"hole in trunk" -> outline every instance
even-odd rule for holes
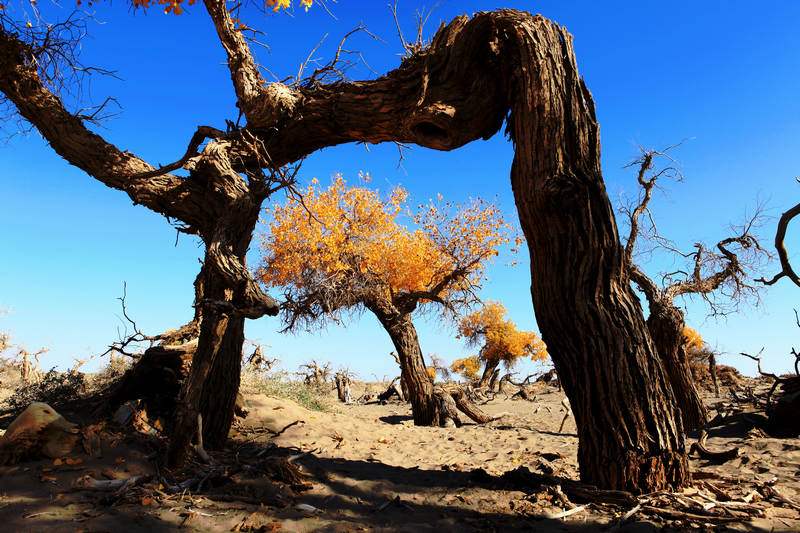
[[[448,134],[447,131],[430,122],[420,122],[413,127],[414,132],[430,140],[441,139],[443,140],[448,138]]]

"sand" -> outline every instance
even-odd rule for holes
[[[594,531],[599,530],[644,531],[675,530],[800,531],[800,439],[773,439],[752,428],[760,415],[753,410],[738,413],[709,431],[708,447],[717,450],[739,445],[742,456],[719,466],[693,457],[691,470],[707,478],[677,495],[657,494],[641,500],[643,506],[624,523],[619,519],[634,506],[563,503],[554,488],[535,490],[475,475],[472,470],[481,468],[492,477],[525,466],[532,471],[577,481],[577,440],[573,418],[568,418],[561,432],[563,392],[548,386],[531,402],[501,395],[481,408],[500,418],[483,426],[469,423],[459,428],[415,427],[407,403],[341,405],[331,393],[329,412],[311,411],[292,401],[255,392],[248,393],[249,415],[235,424],[227,450],[210,453],[222,462],[200,493],[172,494],[154,478],[118,497],[70,488],[77,478],[89,474],[99,479],[161,474],[163,479],[171,479],[170,473],[157,467],[158,444],[153,438],[109,431],[103,441],[101,457],[74,454],[79,463],[54,465],[52,460],[33,461],[0,470],[0,529],[8,531],[356,531]],[[710,505],[710,499],[731,498],[731,523],[653,514],[646,506],[688,510],[696,503]],[[267,481],[257,460],[290,456],[308,477],[293,488]],[[584,507],[565,519],[543,518],[548,514],[562,512],[571,507]],[[356,384],[353,396],[358,397],[368,387],[377,392],[379,385]],[[736,516],[740,509],[756,510],[758,517]],[[230,466],[239,461],[247,466],[233,475]],[[709,405],[721,402],[709,395]]]

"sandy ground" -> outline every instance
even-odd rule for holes
[[[742,447],[742,456],[719,466],[693,457],[691,466],[697,477],[706,478],[678,495],[655,494],[641,500],[642,507],[625,521],[619,520],[634,507],[573,503],[584,508],[563,520],[544,517],[568,509],[553,489],[524,487],[493,477],[526,465],[530,470],[577,481],[577,438],[572,417],[558,430],[564,415],[561,393],[551,386],[538,393],[535,401],[513,400],[502,394],[481,408],[493,415],[507,414],[486,425],[466,424],[459,428],[414,427],[408,404],[337,405],[331,393],[332,412],[310,411],[287,399],[249,393],[249,415],[234,426],[228,448],[211,454],[220,461],[213,476],[203,467],[208,482],[200,491],[171,494],[158,479],[172,479],[170,471],[157,468],[157,441],[110,430],[104,436],[100,458],[76,453],[71,461],[39,460],[0,469],[0,530],[7,531],[409,531],[653,531],[668,530],[800,531],[800,439],[772,439],[753,427],[759,420],[757,413],[740,413],[711,429],[707,447],[717,450],[735,446]],[[654,514],[646,509],[672,500],[685,509],[730,497],[726,522]],[[147,474],[151,480],[119,496],[70,488],[77,478],[89,474],[101,480]],[[262,459],[288,456],[308,475],[305,482],[289,486],[266,480]],[[746,517],[736,509],[756,509],[757,518]],[[474,474],[479,467],[491,476]],[[364,392],[356,386],[354,398]]]

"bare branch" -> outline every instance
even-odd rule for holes
[[[722,301],[727,301],[735,309],[742,297],[752,296],[758,299],[758,288],[746,280],[768,254],[760,245],[752,232],[762,218],[763,206],[758,204],[753,214],[741,226],[731,228],[735,234],[718,242],[712,250],[697,242],[693,251],[686,254],[658,234],[648,206],[658,179],[668,177],[682,181],[683,175],[674,164],[675,160],[666,152],[681,145],[684,141],[661,151],[646,151],[641,148],[642,156],[627,166],[638,166],[637,181],[641,188],[639,200],[635,206],[623,209],[630,223],[630,229],[625,248],[625,258],[628,274],[644,293],[651,305],[658,301],[663,305],[672,305],[676,296],[696,294],[701,296],[710,307],[712,315],[725,314],[730,311]],[[690,260],[692,265],[687,269],[663,274],[660,288],[635,262],[634,255],[642,229],[641,220],[646,214],[648,218],[648,240],[656,240],[656,246]],[[660,169],[655,168],[654,163],[657,157],[669,160],[668,166]]]
[[[775,247],[778,252],[778,254],[782,269],[779,273],[769,280],[764,279],[763,277],[756,280],[766,285],[772,285],[784,276],[788,278],[795,284],[800,287],[800,278],[791,266],[784,241],[789,222],[800,213],[800,203],[782,214],[779,220],[775,240]]]

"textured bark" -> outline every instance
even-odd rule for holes
[[[383,326],[389,334],[399,357],[401,369],[401,380],[404,381],[408,390],[406,398],[412,405],[412,411],[415,425],[428,426],[439,424],[439,418],[433,394],[433,385],[426,370],[416,330],[409,314],[399,314],[382,311],[376,306],[368,306],[376,315]]]
[[[683,333],[685,325],[683,312],[673,305],[660,306],[650,305],[650,314],[646,323],[650,334],[657,349],[662,364],[667,375],[681,413],[685,431],[692,431],[701,427],[708,422],[708,411],[695,386],[687,355],[684,348]]]
[[[496,360],[488,360],[483,373],[478,384],[478,387],[484,387],[488,386],[500,362]]]
[[[201,309],[198,348],[193,359],[190,373],[181,388],[173,433],[171,437],[169,457],[171,465],[184,462],[197,428],[196,423],[198,411],[203,415],[203,436],[205,446],[211,449],[223,447],[233,420],[240,380],[245,314],[238,312],[235,302],[242,300],[244,292],[248,291],[248,281],[234,283],[230,273],[237,265],[244,266],[247,251],[258,215],[261,201],[239,203],[239,210],[217,220],[219,229],[214,234],[214,240],[207,245],[204,265],[196,283],[196,305]]]
[[[623,267],[623,251],[601,174],[599,137],[592,98],[578,74],[569,33],[551,24],[529,19],[509,27],[509,69],[506,94],[513,95],[508,129],[516,146],[511,178],[520,217],[531,254],[532,294],[537,320],[575,415],[579,438],[579,465],[582,480],[601,487],[639,492],[683,485],[689,480],[683,433],[673,396],[645,327],[643,315]]]
[[[450,392],[450,393],[458,409],[463,412],[474,421],[481,424],[486,423],[492,420],[493,418],[484,412],[473,402],[469,399],[463,389],[458,388]]]
[[[460,427],[462,424],[459,417],[456,403],[451,395],[446,391],[440,388],[436,388],[433,394],[434,403],[437,414],[438,425],[442,427]]]

